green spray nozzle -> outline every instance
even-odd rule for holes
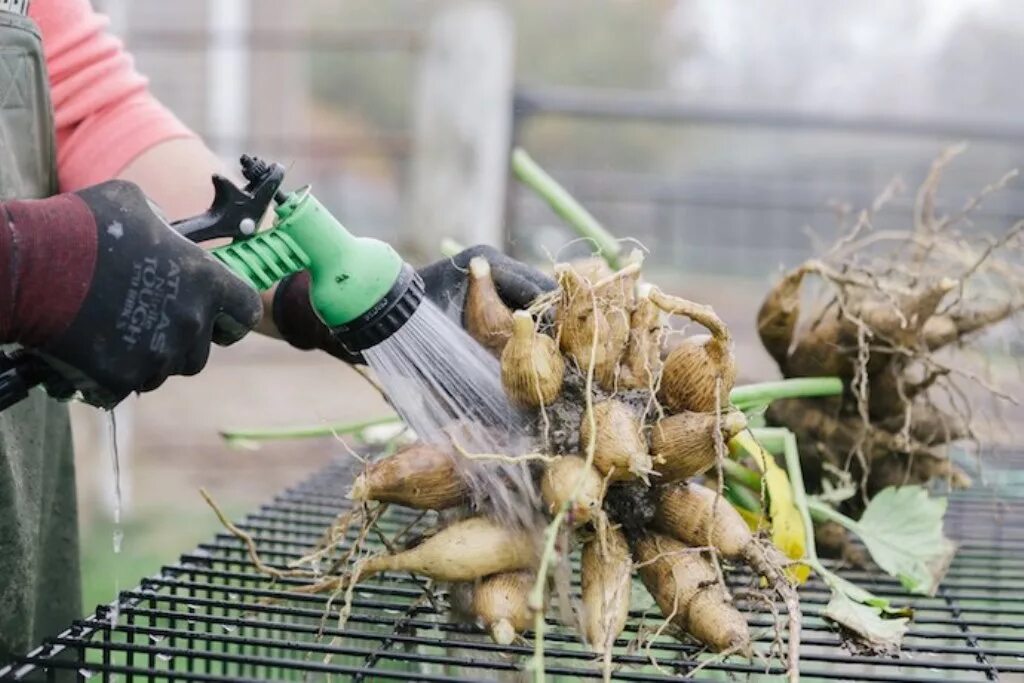
[[[423,296],[422,282],[391,246],[379,240],[355,236],[342,226],[310,192],[308,187],[279,198],[274,224],[271,228],[213,251],[216,258],[257,289],[263,291],[290,274],[308,269],[311,277],[310,297],[313,308],[328,327],[353,351],[360,351],[378,343],[398,329],[414,312]]]

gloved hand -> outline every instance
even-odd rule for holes
[[[223,346],[237,341],[258,322],[262,311],[260,295],[202,249],[176,233],[154,210],[137,186],[123,181],[112,181],[80,191],[43,200],[0,202],[0,342],[15,342],[39,352],[95,405],[110,408],[134,391],[150,391],[161,385],[169,375],[196,375],[207,363],[211,340]]]
[[[453,318],[462,323],[463,310],[468,284],[468,264],[473,257],[482,256],[488,260],[498,293],[511,309],[524,308],[542,293],[553,290],[557,286],[554,280],[533,268],[511,258],[491,247],[481,245],[467,249],[450,258],[442,259],[418,271],[424,282],[427,297]],[[290,276],[279,283],[274,299],[273,308],[274,322],[286,341],[303,350],[320,349],[349,363],[366,364],[361,355],[348,352],[330,333],[328,329],[315,314],[309,301],[309,274],[304,272]]]

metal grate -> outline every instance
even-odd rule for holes
[[[112,607],[105,607],[46,642],[19,663],[0,671],[2,679],[36,681],[75,679],[110,680],[409,680],[426,681],[519,680],[532,644],[498,647],[472,625],[454,623],[426,598],[425,584],[407,576],[387,575],[358,587],[350,620],[342,631],[323,621],[328,596],[298,596],[287,592],[287,581],[273,582],[253,570],[242,545],[231,535],[219,535],[120,596],[117,629],[110,628]],[[805,680],[921,681],[970,680],[1024,680],[1024,499],[1009,497],[990,488],[978,488],[953,498],[947,530],[962,546],[940,592],[935,598],[913,598],[917,615],[899,658],[852,655],[840,648],[838,636],[819,617],[829,595],[821,582],[813,581],[801,591],[805,615],[802,670]],[[352,474],[344,464],[330,466],[247,517],[241,525],[257,539],[263,559],[280,566],[308,551],[346,503],[344,495]],[[639,632],[650,633],[661,620],[648,601],[637,605],[615,653],[616,680],[665,680],[684,675],[708,657],[694,646],[664,637],[650,647],[661,668],[653,667],[645,651],[630,645]],[[549,621],[546,658],[549,679],[599,678],[602,670],[572,633]],[[778,664],[733,659],[709,664],[696,674],[698,680],[746,679],[782,674]],[[873,572],[847,571],[843,574],[881,595],[907,601],[897,582]],[[751,615],[752,629],[764,643],[772,638],[772,616],[763,609]],[[392,535],[416,519],[411,513],[394,509],[380,523]]]

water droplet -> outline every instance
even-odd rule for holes
[[[230,633],[235,631],[236,630],[236,626],[228,624],[221,624],[221,627],[225,632]]]
[[[159,653],[155,656],[162,661],[167,662],[171,661],[174,657],[170,654],[164,653]]]
[[[119,618],[120,612],[120,607],[119,603],[114,603],[111,608],[110,613],[109,622],[111,629],[116,629]]]
[[[115,554],[121,554],[122,546],[124,538],[124,530],[120,527],[114,528],[112,542],[113,540],[113,550]]]
[[[227,592],[227,598],[230,600],[234,601],[239,599],[239,595],[236,593],[229,592],[228,594]]]
[[[321,565],[320,558],[314,558],[310,564],[310,568],[314,575],[319,576],[321,575]]]
[[[149,637],[150,641],[154,643],[158,643],[164,640],[164,635],[150,634]]]
[[[77,671],[83,678],[88,679],[95,675],[96,672],[85,668],[81,668]]]
[[[196,605],[192,604],[186,604],[185,607],[190,611],[194,612],[198,612],[200,609],[200,607]]]

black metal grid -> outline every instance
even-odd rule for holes
[[[452,623],[425,598],[424,584],[408,576],[386,575],[357,589],[352,614],[342,631],[323,619],[328,597],[288,593],[288,580],[275,582],[254,571],[239,540],[222,533],[120,596],[117,629],[111,629],[111,607],[102,607],[0,673],[0,678],[26,681],[77,680],[415,680],[420,681],[519,680],[532,644],[498,647],[472,625]],[[829,593],[816,579],[800,590],[805,616],[801,669],[805,680],[919,681],[1024,679],[1024,500],[984,487],[954,496],[948,518],[948,531],[961,548],[936,598],[908,598],[894,580],[874,572],[844,571],[844,575],[881,595],[913,604],[917,615],[898,659],[852,655],[840,648],[838,635],[819,618]],[[352,476],[346,465],[332,465],[245,518],[241,526],[255,537],[264,560],[280,566],[306,553],[346,503],[344,495]],[[615,680],[664,680],[683,675],[707,657],[696,646],[661,637],[650,648],[661,668],[653,667],[645,652],[629,646],[640,628],[651,632],[659,620],[656,609],[634,611],[615,652]],[[571,632],[549,621],[546,657],[548,681],[601,677],[601,668]],[[782,673],[777,661],[768,665],[735,658],[710,664],[697,673],[697,680],[758,679]],[[395,534],[415,518],[407,511],[391,510],[380,523],[386,533]],[[751,613],[752,630],[763,642],[771,639],[772,618],[765,610]]]

